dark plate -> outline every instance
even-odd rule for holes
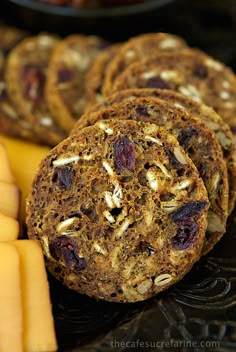
[[[228,222],[227,233],[211,253],[201,259],[181,282],[165,292],[148,301],[136,304],[119,304],[97,301],[68,290],[49,275],[51,293],[56,330],[59,346],[59,352],[86,352],[135,351],[198,352],[236,352],[236,211],[235,209]],[[232,0],[200,0],[196,1],[182,0],[177,0],[152,13],[155,20],[146,24],[151,17],[147,16],[146,21],[136,22],[133,17],[126,16],[130,26],[138,32],[157,31],[169,31],[183,36],[190,45],[197,46],[236,69],[236,2]],[[35,31],[46,29],[45,24],[49,21],[50,15],[43,14],[38,20],[36,14],[12,5],[11,13],[5,1],[0,3],[0,13],[5,12],[4,18],[10,23]],[[107,36],[115,40],[119,37],[127,39],[131,33],[124,28],[114,28],[118,20],[113,19],[109,27],[104,25]],[[84,19],[88,31],[94,34],[99,34],[91,22],[91,28],[88,19]],[[68,27],[69,34],[75,31]],[[34,22],[36,20],[39,29],[37,29]]]
[[[62,34],[67,34],[72,32],[95,33],[112,40],[120,40],[129,36],[142,32],[144,28],[150,30],[156,26],[158,19],[163,17],[163,11],[169,11],[171,4],[175,2],[174,0],[150,0],[145,3],[112,8],[86,9],[81,10],[65,7],[52,6],[30,0],[3,0],[4,6],[9,17],[14,18],[14,21],[33,31],[46,30],[56,32]]]

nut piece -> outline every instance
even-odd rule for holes
[[[104,191],[105,198],[106,204],[107,202],[108,207],[112,209],[114,206],[112,197],[112,193],[107,191],[105,193]]]
[[[177,41],[173,38],[167,38],[163,40],[159,45],[160,49],[165,50],[177,47],[178,45]]]
[[[165,70],[167,71],[163,71],[160,73],[160,77],[165,80],[173,80],[177,78],[178,76],[177,72],[172,70]]]
[[[218,62],[212,59],[208,58],[207,58],[204,63],[209,67],[210,67],[218,71],[221,71],[223,67],[222,64],[221,64]]]
[[[109,163],[105,161],[103,161],[102,164],[105,169],[106,169],[107,173],[111,176],[115,175],[114,174],[113,170]]]
[[[219,94],[220,98],[224,100],[226,100],[230,98],[230,96],[229,92],[225,91],[221,91]]]
[[[212,233],[217,232],[221,232],[225,231],[225,227],[220,218],[216,214],[211,211],[208,211],[207,220],[207,232]]]
[[[122,207],[120,202],[123,196],[122,190],[118,182],[116,185],[115,183],[115,188],[113,192],[112,198],[114,205],[118,208]]]
[[[160,139],[152,137],[152,136],[147,135],[146,134],[145,139],[150,140],[150,141],[159,145],[162,146],[163,144]]]
[[[141,283],[137,286],[137,290],[140,294],[144,294],[152,287],[153,283],[151,279],[147,279],[149,280],[146,280]]]
[[[211,193],[214,189],[214,191],[217,190],[220,180],[220,176],[219,172],[215,172],[213,176],[212,175],[211,189]]]
[[[232,143],[232,141],[228,138],[227,137],[222,131],[218,131],[216,134],[218,140],[222,147],[226,150],[227,150],[231,147]]]
[[[160,163],[155,160],[153,163],[155,165],[159,167],[163,173],[167,178],[172,179],[172,176],[171,175],[163,164]]]
[[[193,85],[189,85],[185,87],[184,86],[180,86],[179,88],[179,92],[185,95],[190,97],[197,102],[201,102],[201,98],[200,93]]]
[[[108,210],[105,210],[103,213],[103,214],[107,220],[111,223],[115,223],[115,219],[114,218],[110,213]]]
[[[112,135],[113,133],[113,132],[112,128],[108,127],[104,122],[99,122],[98,124],[99,128],[105,132],[109,135]]]
[[[50,126],[53,124],[53,121],[51,117],[49,116],[44,116],[46,117],[42,117],[40,120],[40,124],[43,126],[47,126],[45,127]]]
[[[48,237],[46,236],[42,236],[43,245],[44,251],[49,258],[52,258],[51,255],[49,248],[49,244]]]
[[[174,191],[178,190],[182,190],[187,188],[188,187],[192,184],[192,181],[188,179],[184,180],[183,180],[179,183],[173,187]]]
[[[53,166],[60,166],[75,162],[76,162],[81,158],[78,156],[74,156],[66,158],[61,158],[53,161]]]
[[[73,218],[69,218],[65,220],[58,224],[56,229],[58,233],[62,233],[63,232],[69,227],[71,226],[69,225],[72,225],[75,220],[76,219],[78,218],[74,217]]]
[[[114,182],[115,187],[113,193],[109,192],[108,191],[104,192],[105,198],[105,200],[109,208],[111,208],[111,209],[115,207],[120,208],[121,206],[121,200],[123,196],[122,190],[118,182]]]
[[[125,57],[128,58],[133,58],[135,56],[135,52],[133,50],[129,50],[125,53]]]
[[[182,164],[187,164],[187,162],[183,154],[179,148],[175,147],[174,150],[174,154],[177,160]]]
[[[116,234],[116,238],[117,238],[121,237],[123,233],[127,230],[130,224],[130,220],[129,219],[125,219],[123,223],[121,225],[119,229],[118,227],[118,231],[117,229],[115,236]]]
[[[105,256],[107,256],[107,254],[108,254],[106,250],[101,247],[97,242],[96,243],[95,241],[93,246],[96,251],[101,254]]]
[[[153,78],[157,76],[157,72],[155,71],[147,71],[149,72],[145,72],[142,74],[142,78],[147,79]]]
[[[179,208],[179,202],[175,200],[170,200],[172,201],[161,202],[161,208],[167,212],[170,213],[174,211],[178,206]]]
[[[13,108],[13,107],[6,103],[2,103],[1,106],[1,107],[5,114],[9,116],[10,118],[14,119],[18,119],[18,117],[19,117],[17,113]]]
[[[155,173],[153,171],[149,171],[146,173],[146,177],[152,190],[156,192],[158,189],[158,182],[156,178]]]
[[[167,274],[162,274],[155,278],[154,283],[155,286],[162,286],[167,284],[174,279],[173,278],[170,274],[165,273]]]

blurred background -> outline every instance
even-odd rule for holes
[[[153,31],[163,31],[175,33],[181,35],[187,40],[190,45],[197,46],[233,67],[236,71],[236,0],[230,0],[158,0],[119,7],[82,10],[78,10],[46,5],[33,0],[2,0],[0,3],[0,16],[10,23],[29,30],[33,32],[46,31],[55,32],[64,35],[71,33],[78,32],[100,35],[109,40],[114,41],[126,40],[131,36],[141,33]]]

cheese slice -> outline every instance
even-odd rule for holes
[[[23,329],[22,324],[22,311],[20,273],[19,255],[15,247],[8,243],[0,242],[0,313],[0,352],[23,352],[22,333]]]
[[[19,224],[17,220],[13,218],[0,213],[0,241],[12,241],[17,239],[19,235]]]
[[[20,240],[12,242],[16,247],[20,256],[20,260],[22,284],[23,308],[23,343],[25,352],[52,352],[57,350],[57,346],[50,300],[49,287],[41,248],[37,242],[32,240]]]
[[[28,196],[32,181],[41,160],[46,156],[50,149],[50,148],[27,142],[17,139],[11,138],[1,135],[0,136],[0,141],[5,147],[7,151],[11,167],[14,175],[16,179],[16,183],[20,189],[22,202],[21,203],[21,218],[24,222],[26,217],[25,208],[25,201]]]
[[[7,183],[3,182],[0,182],[0,212],[10,217],[14,218],[18,218],[20,206],[20,195],[18,187],[14,184]]]
[[[0,172],[0,181],[10,183],[15,183],[15,180],[12,173],[6,149],[2,143],[0,143],[0,163],[1,167]]]

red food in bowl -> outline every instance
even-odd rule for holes
[[[142,3],[147,1],[149,0],[33,0],[43,3],[51,5],[62,6],[70,6],[74,8],[89,8],[108,7],[118,6],[131,5],[137,3]]]

